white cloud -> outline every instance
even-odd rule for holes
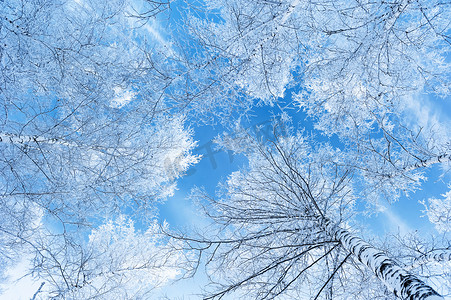
[[[445,142],[450,140],[449,131],[448,129],[451,128],[451,111],[449,108],[447,103],[448,99],[440,99],[425,95],[416,95],[405,99],[405,108],[407,121],[412,124],[415,124],[421,127],[423,133],[433,133],[438,143]]]
[[[31,257],[25,255],[18,264],[11,268],[6,272],[6,276],[8,276],[8,278],[5,282],[0,285],[2,293],[0,295],[0,299],[7,299],[28,300],[32,298],[34,294],[38,291],[41,283],[33,279],[31,275],[28,274],[28,270],[30,263]]]
[[[166,40],[161,33],[163,30],[156,19],[157,18],[148,19],[144,20],[137,18],[130,18],[131,23],[132,22],[131,26],[135,28],[134,30],[143,30],[146,35],[156,42],[164,47],[168,56],[173,56],[175,53],[172,46],[171,42]],[[134,15],[138,12],[147,10],[145,6],[146,5],[143,1],[137,0],[132,0],[129,7],[129,11],[130,15]]]
[[[172,47],[171,43],[164,39],[162,35],[160,33],[158,29],[158,27],[155,20],[152,20],[151,24],[147,23],[142,27],[149,33],[152,38],[160,44],[167,49],[169,55],[171,56],[175,54],[172,48]]]

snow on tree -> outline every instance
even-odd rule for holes
[[[44,236],[41,245],[45,250],[36,255],[34,260],[36,265],[34,272],[41,280],[45,280],[37,299],[94,299],[141,299],[146,298],[157,288],[176,278],[186,266],[187,259],[182,252],[175,252],[171,250],[179,242],[169,239],[163,235],[158,224],[154,222],[143,232],[135,229],[133,221],[120,215],[114,222],[110,221],[92,230],[87,243],[83,244],[62,242],[63,236],[55,236],[51,238]]]
[[[451,295],[451,285],[450,262],[451,256],[449,238],[446,234],[440,235],[429,235],[421,234],[417,231],[402,234],[395,233],[382,237],[382,241],[378,241],[379,247],[391,256],[396,257],[399,262],[403,265],[405,269],[414,274],[423,280],[435,286],[437,291],[446,298]]]
[[[23,1],[7,0],[0,5],[0,34],[1,38],[0,53],[0,191],[2,217],[0,227],[2,262],[14,258],[14,253],[21,252],[25,246],[38,253],[47,251],[37,246],[39,235],[62,236],[59,243],[80,244],[84,234],[105,220],[121,213],[131,213],[144,224],[155,217],[155,205],[174,193],[176,180],[200,158],[191,154],[195,145],[184,115],[172,112],[162,95],[171,79],[166,77],[159,66],[168,63],[167,54],[162,51],[163,46],[157,42],[144,43],[147,39],[137,27],[165,6],[165,2],[149,2],[147,14],[132,10],[133,1]]]
[[[377,120],[372,114],[379,112],[393,112],[391,102],[404,92],[421,89],[425,86],[439,94],[447,95],[449,87],[449,69],[445,58],[449,50],[449,3],[434,1],[421,2],[401,1],[390,3],[379,1],[361,1],[354,3],[347,1],[299,1],[295,0],[279,1],[230,1],[213,0],[205,2],[204,10],[211,14],[211,18],[190,21],[194,38],[198,37],[205,47],[205,52],[216,60],[224,59],[224,67],[235,68],[236,84],[246,86],[249,93],[260,99],[268,99],[280,96],[291,83],[306,88],[308,93],[314,93],[308,100],[313,109],[323,109],[332,115],[323,122],[349,123],[350,127],[370,125]],[[336,130],[331,127],[323,128],[335,132],[346,127],[341,126]]]
[[[200,254],[211,249],[206,255],[207,266],[211,268],[210,275],[217,288],[206,299],[219,298],[235,291],[241,298],[259,299],[271,299],[283,295],[289,297],[349,299],[351,293],[357,299],[387,297],[387,292],[404,299],[443,299],[434,290],[420,279],[403,268],[402,264],[357,236],[357,231],[353,229],[356,197],[353,191],[353,171],[341,164],[344,153],[325,144],[311,145],[312,140],[301,133],[290,133],[290,129],[281,134],[275,131],[274,138],[264,143],[243,130],[237,137],[223,139],[220,144],[245,153],[249,160],[249,166],[230,175],[223,187],[218,200],[202,192],[195,196],[204,203],[205,212],[218,227],[216,232],[209,231],[198,237],[182,236],[188,244],[189,249],[199,250]],[[386,288],[369,287],[370,291],[365,291],[366,286],[350,291],[344,278],[353,281],[351,274],[359,274],[359,268],[368,267],[373,276],[385,284]]]
[[[258,146],[243,140],[233,141],[232,150],[244,151],[249,160],[250,169],[231,175],[220,200],[203,195],[217,210],[206,207],[213,220],[223,226],[223,231],[197,238],[186,237],[195,249],[197,241],[213,248],[212,260],[207,260],[219,285],[215,298],[239,289],[238,296],[251,295],[255,298],[273,298],[284,292],[294,298],[310,288],[308,296],[317,297],[332,285],[349,259],[368,267],[394,294],[400,297],[419,297],[415,288],[423,286],[424,297],[437,295],[419,277],[403,269],[403,265],[356,236],[352,230],[354,224],[332,219],[343,212],[344,207],[330,207],[312,204],[305,210],[295,207],[294,203],[311,190],[299,183],[303,177],[307,186],[317,184],[327,191],[329,187],[309,180],[321,180],[328,175],[337,177],[328,180],[349,188],[351,183],[344,183],[345,179],[357,186],[352,197],[375,204],[382,198],[394,203],[404,193],[416,190],[427,177],[424,169],[436,163],[447,164],[450,160],[450,137],[446,126],[435,120],[424,125],[419,115],[412,114],[411,105],[421,100],[422,92],[434,97],[448,97],[450,92],[449,35],[450,3],[437,1],[356,1],[233,1],[211,0],[201,7],[202,15],[194,8],[186,23],[192,38],[199,47],[198,56],[203,70],[218,80],[213,83],[235,90],[217,95],[222,101],[231,95],[242,101],[246,107],[251,103],[285,106],[284,97],[288,90],[293,91],[294,106],[303,109],[315,124],[315,129],[329,137],[339,136],[341,151],[326,146],[306,152],[299,148],[284,156],[277,147],[286,141],[275,141],[272,151],[257,153]],[[332,240],[323,249],[324,257],[329,257],[329,249],[336,268],[319,267],[324,258],[307,246],[325,241],[323,237],[312,236],[312,228],[319,228],[337,241],[343,254],[336,254]],[[313,225],[304,220],[286,228],[286,220],[295,221],[298,212],[317,212],[316,217],[324,221]],[[314,153],[319,156],[328,150],[332,149],[334,158],[314,159]],[[308,169],[296,161],[315,166],[324,172]],[[335,289],[334,297],[350,298],[344,294]],[[290,233],[303,241],[290,243]],[[297,254],[302,257],[311,255],[312,259],[299,262]],[[327,275],[315,276],[314,271],[327,270]],[[303,231],[308,231],[312,240],[305,241]],[[265,159],[273,165],[274,171],[264,163]],[[383,296],[374,291],[368,297]],[[272,187],[271,182],[279,182],[281,186]],[[311,196],[312,203],[322,200]],[[336,168],[325,169],[328,163]],[[283,157],[295,157],[292,161]]]
[[[433,223],[438,231],[442,233],[451,231],[451,190],[442,195],[443,199],[439,199],[433,198],[428,199],[428,205],[424,203],[425,207],[425,212],[431,223]]]
[[[422,168],[432,162],[448,163],[450,152],[449,144],[450,138],[446,126],[437,121],[424,125],[420,120],[426,116],[415,116],[411,110],[412,103],[421,102],[421,93],[443,97],[449,96],[450,77],[448,56],[450,47],[449,28],[450,11],[448,2],[432,1],[397,1],[388,3],[383,1],[264,1],[229,1],[214,0],[206,1],[205,8],[208,17],[195,19],[195,12],[187,24],[194,39],[204,47],[200,55],[210,60],[205,65],[214,68],[220,82],[237,91],[237,95],[246,95],[241,102],[259,101],[284,107],[283,97],[290,88],[293,94],[293,106],[304,109],[319,131],[329,136],[337,135],[343,143],[355,152],[348,163],[352,163],[362,172],[367,184],[365,199],[375,204],[381,197],[392,203],[398,199],[402,190],[407,192],[417,189],[425,178]]]
[[[401,193],[416,190],[426,178],[424,169],[436,163],[449,163],[451,156],[448,128],[436,121],[424,125],[416,118],[409,117],[412,102],[422,93],[445,97],[450,94],[449,37],[450,4],[445,1],[276,1],[210,0],[197,4],[187,2],[185,28],[175,28],[173,33],[181,35],[177,41],[165,42],[162,38],[143,34],[150,19],[168,9],[171,1],[147,1],[136,11],[134,1],[3,0],[0,10],[0,216],[0,262],[7,264],[25,246],[36,255],[32,271],[47,280],[35,296],[45,292],[54,297],[146,297],[152,288],[177,275],[173,264],[180,254],[168,252],[172,240],[160,237],[152,221],[156,204],[174,193],[176,181],[200,157],[190,154],[196,145],[185,121],[207,116],[225,123],[245,117],[252,107],[261,103],[279,106],[286,113],[283,98],[289,89],[295,92],[288,107],[303,108],[321,135],[340,137],[341,149],[315,142],[299,133],[274,133],[274,139],[265,145],[246,135],[224,142],[226,148],[246,154],[250,167],[230,175],[220,200],[200,196],[212,203],[205,210],[221,228],[216,234],[184,239],[201,252],[214,248],[208,264],[213,267],[212,279],[220,281],[216,298],[233,291],[261,299],[280,296],[355,299],[406,297],[439,298],[416,266],[411,274],[403,264],[359,237],[354,207],[357,198],[375,204],[382,197],[395,202]],[[425,211],[440,231],[446,231],[446,208],[437,204],[444,201],[431,198]],[[126,212],[152,228],[147,233],[137,232],[130,220],[119,218],[116,224],[104,222]],[[417,262],[436,257],[430,251],[416,256]],[[156,268],[162,272],[160,277],[151,272]]]

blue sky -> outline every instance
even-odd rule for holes
[[[188,171],[186,175],[179,180],[177,192],[165,203],[159,206],[159,218],[168,222],[172,228],[178,229],[195,225],[206,226],[207,222],[199,214],[196,206],[188,199],[191,189],[195,186],[204,187],[209,194],[214,195],[218,183],[226,179],[229,174],[246,165],[246,158],[217,149],[213,141],[216,136],[225,130],[219,125],[213,126],[203,125],[193,127],[194,139],[199,143],[194,153],[202,155],[202,160]],[[425,234],[434,233],[434,228],[421,211],[425,208],[418,202],[431,197],[438,197],[446,192],[451,178],[449,171],[441,178],[442,171],[439,166],[435,166],[426,172],[430,179],[422,184],[422,189],[406,197],[402,197],[399,202],[392,205],[386,204],[386,210],[368,219],[361,217],[363,222],[368,225],[370,231],[377,235],[382,236],[388,232],[418,230]],[[412,102],[412,114],[427,123],[429,119],[435,118],[446,127],[450,124],[451,116],[451,101],[445,99],[429,98],[423,95],[421,99]],[[174,287],[169,287],[159,292],[166,293],[172,298],[191,299],[187,294],[198,292],[206,278],[200,272],[196,278],[179,283]],[[150,39],[171,49],[171,45],[168,39],[168,35],[164,30],[168,19],[161,18],[147,24],[142,28],[148,35]],[[249,119],[248,126],[254,130],[258,127],[263,127],[262,132],[270,127],[271,117],[280,112],[278,108],[265,106],[254,109],[254,118]],[[10,294],[3,294],[2,298],[18,297],[18,291],[26,292],[23,299],[28,299],[36,289],[39,284],[22,281],[22,283],[9,291]],[[313,130],[313,122],[305,121],[303,112],[297,112],[293,110],[289,112],[295,115],[294,122],[302,121],[298,126],[306,129],[307,132]],[[18,276],[25,270],[24,264],[11,273]],[[284,101],[290,101],[291,92],[287,91]],[[178,15],[177,6],[173,7],[172,17]],[[195,295],[192,299],[198,299]]]

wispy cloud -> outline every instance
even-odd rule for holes
[[[398,231],[403,235],[413,231],[414,229],[408,225],[404,219],[400,216],[390,207],[380,205],[378,209],[382,214],[385,220],[386,220],[387,230],[392,232],[394,231]]]
[[[160,25],[157,18],[148,18],[144,20],[137,18],[131,17],[132,26],[137,30],[142,30],[145,35],[165,48],[167,54],[171,56],[175,54],[172,43],[165,38],[162,33],[164,30]],[[128,8],[130,15],[135,15],[142,11],[146,11],[146,9],[144,1],[136,0],[132,0]]]
[[[417,125],[421,127],[423,132],[431,132],[442,141],[449,141],[449,128],[451,128],[451,108],[445,99],[439,99],[432,96],[416,94],[418,95],[411,96],[405,99],[405,103],[406,119],[409,123]]]

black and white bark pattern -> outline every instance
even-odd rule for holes
[[[0,143],[14,144],[21,145],[27,145],[35,143],[39,143],[52,144],[67,146],[78,146],[74,143],[72,143],[61,139],[55,138],[46,138],[38,136],[21,135],[2,132],[0,132]]]
[[[390,290],[398,297],[402,299],[435,300],[444,299],[436,291],[414,275],[402,268],[397,262],[390,258],[383,252],[377,249],[365,241],[346,230],[327,222],[326,229],[329,233],[333,234],[341,243],[345,249],[357,257],[359,261],[369,267],[379,279],[381,279],[386,286]]]
[[[412,263],[408,268],[413,269],[423,265],[429,262],[437,262],[442,263],[451,261],[451,249],[438,249],[431,251],[415,259]]]

